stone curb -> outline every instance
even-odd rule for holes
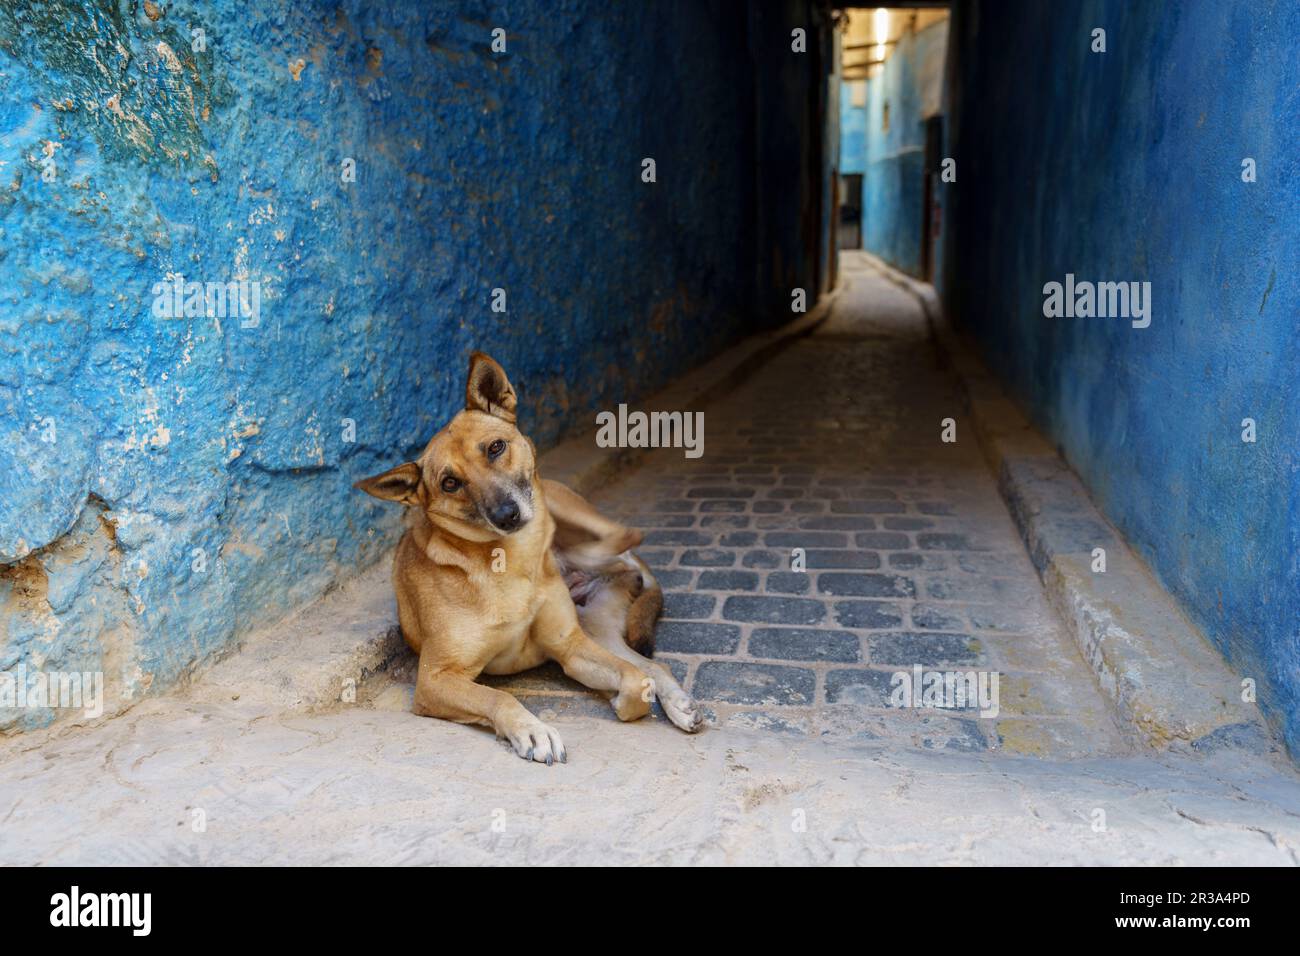
[[[347,702],[369,676],[387,669],[405,647],[396,620],[396,605],[390,578],[390,554],[328,594],[273,625],[245,637],[234,650],[193,677],[185,693],[191,698],[239,708],[311,712]],[[731,390],[794,340],[810,333],[828,317],[839,290],[824,295],[813,310],[779,329],[745,338],[636,406],[650,410],[683,411],[696,409]],[[543,475],[563,482],[587,495],[632,465],[644,454],[643,450],[596,447],[594,422],[592,429],[541,454],[538,467]]]
[[[999,489],[1020,532],[1048,596],[1120,717],[1122,728],[1133,742],[1155,749],[1205,749],[1220,743],[1246,744],[1259,749],[1275,749],[1257,707],[1241,700],[1241,680],[1098,510],[1075,473],[1002,392],[1001,385],[947,321],[933,288],[903,275],[873,256],[872,267],[919,299],[932,330],[941,361],[954,371],[983,453],[998,480]],[[1105,548],[1106,572],[1092,573],[1093,548]]]
[[[211,666],[197,671],[185,692],[189,698],[258,711],[313,711],[358,699],[363,681],[373,674],[385,670],[405,646],[398,625],[396,603],[391,582],[391,551],[381,560],[329,593],[275,624],[246,636],[232,651]]]

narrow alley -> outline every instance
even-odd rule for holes
[[[1082,928],[1283,922],[1288,899],[1246,868],[1300,866],[1300,191],[1293,139],[1300,126],[1300,4],[1278,0],[904,0],[873,8],[822,0],[203,0],[5,0],[0,5],[0,866],[79,869],[16,875],[18,928],[86,929],[75,899],[158,894],[159,939],[206,937],[196,902],[236,892],[237,866],[536,865],[1069,867],[1071,871],[893,883],[877,905],[922,923],[939,897],[972,923],[1006,903],[1050,915],[1072,900]],[[366,875],[309,874],[247,904],[234,928],[381,891]],[[1132,868],[1225,867],[1192,886]],[[1174,896],[1199,890],[1223,893],[1212,913]],[[130,866],[119,888],[78,868]],[[1144,893],[1173,893],[1148,914]]]
[[[668,594],[656,646],[694,696],[709,705],[722,725],[749,726],[795,734],[894,740],[929,747],[1074,757],[1122,752],[1122,745],[1094,680],[1049,607],[982,455],[951,376],[943,373],[919,301],[852,252],[846,252],[843,288],[823,326],[790,346],[705,415],[706,455],[693,462],[675,450],[656,450],[644,466],[593,498],[602,509],[647,532],[641,551]],[[891,674],[918,666],[999,673],[1001,712],[992,720],[974,717],[974,701],[960,717],[890,706]],[[522,696],[540,688],[532,675],[502,683]],[[795,548],[805,553],[806,573],[790,570]],[[955,441],[943,442],[944,419],[955,422]]]
[[[726,397],[705,409],[707,455],[696,463],[663,448],[594,497],[597,504],[648,531],[643,550],[668,593],[657,653],[708,711],[709,727],[694,737],[675,731],[658,710],[635,725],[617,722],[605,700],[548,665],[517,677],[485,679],[518,695],[530,710],[564,728],[570,763],[550,771],[512,758],[490,731],[414,716],[410,709],[415,658],[402,648],[361,689],[355,701],[313,708],[276,706],[264,695],[227,692],[267,660],[259,649],[289,646],[305,631],[292,617],[188,690],[145,700],[121,718],[52,741],[24,738],[0,769],[15,797],[5,809],[3,862],[67,864],[899,864],[1300,864],[1300,790],[1295,772],[1276,748],[1228,741],[1194,754],[1155,754],[1125,742],[1108,703],[1050,607],[963,414],[917,301],[863,257],[848,256],[844,289],[814,334],[793,342]],[[919,664],[927,670],[994,671],[1000,675],[999,712],[909,710],[890,703],[891,675]],[[324,619],[374,628],[361,605],[391,606],[385,572],[321,602]],[[957,441],[941,441],[941,420],[955,418]],[[788,569],[796,546],[806,552],[806,572]],[[81,785],[89,766],[103,770],[93,789]]]

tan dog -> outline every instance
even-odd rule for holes
[[[558,733],[531,714],[512,695],[474,682],[478,674],[514,674],[554,659],[571,678],[608,695],[620,720],[631,721],[646,715],[656,694],[667,716],[681,729],[694,733],[703,723],[697,707],[664,667],[627,646],[648,649],[663,597],[649,569],[630,551],[643,536],[606,518],[569,487],[538,477],[533,444],[516,429],[516,395],[501,366],[479,351],[470,358],[465,407],[430,441],[418,459],[355,484],[369,494],[408,506],[408,527],[395,554],[394,579],[401,630],[419,660],[413,711],[417,714],[491,726],[525,759],[547,763],[568,758]]]

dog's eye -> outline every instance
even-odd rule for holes
[[[506,447],[506,442],[501,439],[495,439],[488,447],[487,452],[489,459],[494,459],[500,456],[504,451]]]
[[[442,490],[447,493],[455,493],[460,489],[461,483],[459,479],[451,476],[447,476],[442,480],[441,485]]]

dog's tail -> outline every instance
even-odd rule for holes
[[[641,574],[643,585],[641,593],[631,603],[627,614],[626,643],[631,649],[648,658],[653,655],[655,643],[655,628],[664,606],[663,591],[649,568],[639,556],[629,552],[629,555]]]

